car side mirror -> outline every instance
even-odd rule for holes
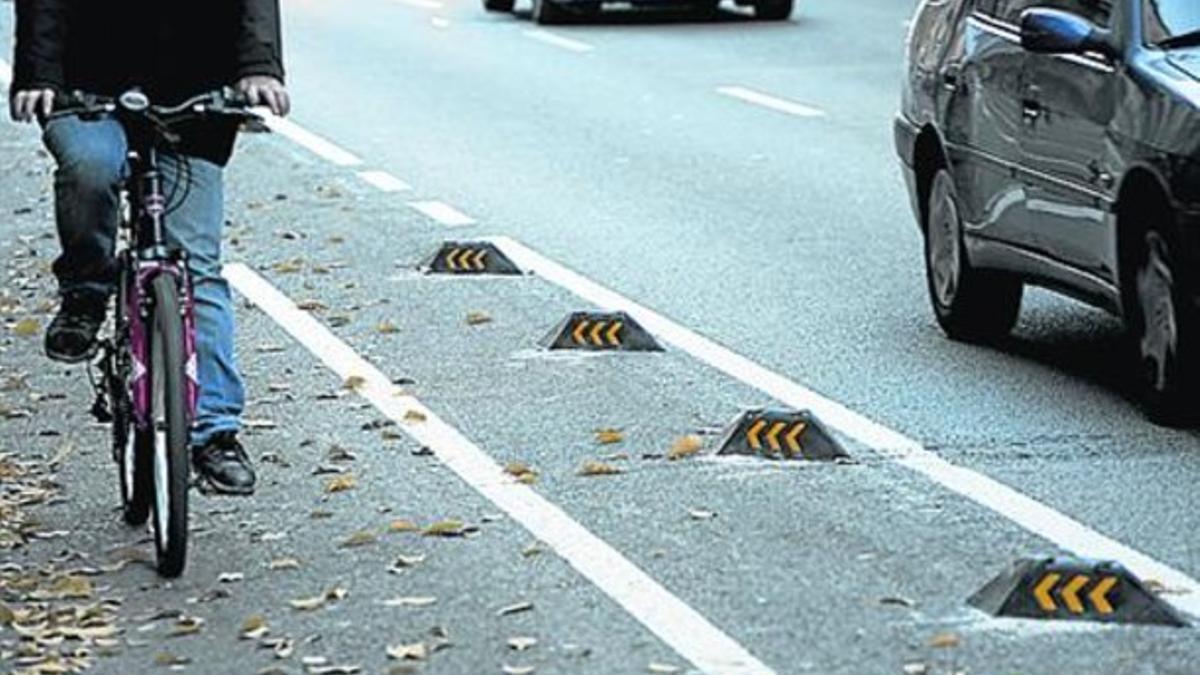
[[[1060,53],[1077,54],[1091,51],[1100,53],[1111,58],[1117,57],[1117,49],[1112,43],[1109,31],[1103,29],[1075,14],[1061,10],[1046,8],[1031,8],[1022,12],[1020,33],[1022,47],[1030,52],[1055,54]]]

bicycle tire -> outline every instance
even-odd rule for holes
[[[182,573],[186,560],[188,533],[187,495],[189,474],[188,449],[189,424],[187,418],[184,352],[184,325],[177,281],[172,275],[164,273],[154,277],[150,288],[153,310],[152,319],[148,325],[150,350],[151,406],[155,428],[153,448],[153,471],[154,477],[153,524],[158,573],[165,577],[177,577]]]

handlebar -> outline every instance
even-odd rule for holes
[[[89,118],[111,115],[130,121],[143,120],[164,131],[182,122],[198,118],[223,116],[238,119],[253,126],[261,125],[263,119],[251,110],[246,96],[230,87],[223,88],[195,96],[173,106],[153,105],[147,95],[136,89],[129,90],[116,97],[110,97],[78,91],[69,92],[54,99],[54,108],[46,120],[69,115],[78,115]]]

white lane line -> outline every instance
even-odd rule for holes
[[[419,201],[409,203],[409,206],[416,210],[446,226],[465,226],[475,224],[475,220],[452,206],[440,201]]]
[[[436,10],[444,8],[444,3],[434,0],[395,0],[400,4],[422,9]]]
[[[817,108],[738,86],[717,87],[718,93],[746,102],[791,115],[808,118],[825,116],[825,112]]]
[[[430,22],[433,27],[439,29],[448,29],[451,25],[451,21],[443,17],[438,17],[436,16],[431,18]]]
[[[6,87],[12,82],[12,70],[10,65],[2,59],[0,59],[0,84]]]
[[[250,300],[344,381],[355,375],[363,380],[357,391],[417,442],[434,450],[435,456],[464,481],[551,548],[571,566],[678,653],[702,671],[716,675],[767,674],[774,672],[686,603],[670,593],[637,566],[531,488],[512,479],[493,458],[403,390],[310,315],[299,308],[271,284],[243,264],[227,264],[222,273],[237,291]],[[411,422],[413,412],[424,416],[425,422]]]
[[[592,51],[594,47],[587,43],[558,35],[549,31],[538,29],[524,30],[524,35],[529,38],[576,53],[584,53]]]
[[[1200,583],[1185,573],[1102,534],[1084,524],[1000,482],[972,470],[951,463],[911,439],[754,362],[633,301],[570,270],[508,237],[490,238],[519,267],[561,287],[596,306],[611,310],[624,310],[657,337],[705,363],[791,407],[811,410],[825,423],[858,442],[949,489],[1005,517],[1029,531],[1084,558],[1117,560],[1142,579],[1153,579],[1181,592],[1162,596],[1166,601],[1188,614],[1200,617]]]
[[[337,166],[357,166],[363,163],[361,159],[324,138],[317,135],[289,120],[268,113],[263,115],[266,124],[271,130],[284,136]]]
[[[384,192],[397,192],[410,190],[411,186],[386,171],[376,170],[370,170],[357,172],[359,178],[371,185]]]

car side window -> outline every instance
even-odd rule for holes
[[[1070,12],[1086,19],[1097,25],[1104,27],[1110,25],[1112,4],[1110,0],[993,0],[997,11],[989,13],[1005,21],[1019,25],[1021,12],[1031,8],[1043,8],[1058,9]],[[987,4],[986,0],[980,4]]]

